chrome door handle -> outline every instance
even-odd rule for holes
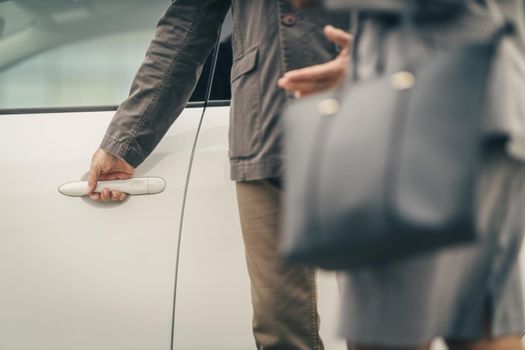
[[[157,194],[163,192],[166,187],[166,183],[162,178],[152,177],[146,178],[133,178],[124,180],[104,181],[98,181],[95,192],[102,192],[103,188],[107,188],[111,191],[117,191],[126,193],[132,195],[148,195]],[[75,182],[71,182],[61,185],[58,190],[61,194],[73,197],[81,197],[87,195],[88,185],[87,181],[79,181]]]

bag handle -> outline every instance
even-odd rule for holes
[[[356,25],[354,25],[355,30],[354,39],[352,47],[352,53],[350,62],[351,64],[351,80],[355,82],[359,80],[358,68],[359,66],[359,47],[361,40],[363,28],[362,14],[357,10],[352,13],[352,19],[355,21]],[[404,46],[402,52],[407,52],[408,44],[409,40],[407,40],[411,34],[416,29],[416,25],[414,19],[416,13],[419,6],[419,0],[410,0],[408,5],[402,13],[401,19],[402,21],[402,36],[404,40],[401,41],[401,45]],[[379,40],[380,44],[378,50],[378,58],[376,64],[376,70],[381,71],[384,69],[385,63],[384,37],[386,28],[382,26]]]
[[[354,34],[351,51],[351,57],[350,61],[351,67],[351,80],[355,82],[358,81],[359,54],[358,50],[361,40],[363,29],[363,22],[361,19],[361,13],[357,10],[352,12],[352,25]]]
[[[499,6],[495,1],[496,0],[484,0],[485,4],[496,23],[502,25],[506,25],[508,21],[506,19]]]
[[[402,24],[400,42],[400,54],[407,63],[407,69],[412,66],[410,58],[410,39],[417,31],[417,25],[415,21],[417,14],[426,1],[433,1],[431,0],[410,0],[402,14]],[[495,0],[480,0],[484,3],[489,12],[490,16],[493,20],[494,30],[488,38],[493,42],[497,42],[504,36],[513,32],[515,27],[505,17],[499,6]],[[385,60],[384,54],[383,57],[379,57],[378,60]]]
[[[417,25],[415,22],[416,15],[424,4],[421,0],[410,0],[400,16],[401,24],[401,31],[399,43],[400,45],[400,54],[406,62],[410,62],[409,54],[410,38],[417,31]],[[507,20],[495,0],[480,0],[487,8],[494,22],[496,28],[492,36],[492,40],[498,41],[502,36],[514,33],[515,29],[513,23]],[[359,64],[359,47],[362,35],[363,27],[362,14],[355,10],[352,17],[356,22],[354,39],[352,47],[352,53],[350,62],[351,66],[351,80],[355,82],[359,80],[358,70]],[[384,38],[385,32],[387,28],[383,27],[380,34],[378,52],[376,67],[376,71],[383,72],[386,65]]]

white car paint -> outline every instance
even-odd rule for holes
[[[132,197],[120,204],[94,203],[87,199],[67,197],[57,192],[58,184],[85,179],[91,155],[96,149],[112,116],[113,112],[0,116],[0,209],[0,350],[10,350],[167,349],[169,341],[176,246],[182,201],[190,152],[200,115],[201,109],[187,109],[170,130],[155,152],[137,171],[137,176],[159,176],[167,182],[167,190],[157,195]]]
[[[178,233],[183,194],[191,146],[194,140],[201,109],[187,109],[178,119],[155,151],[137,170],[136,177],[160,177],[166,181],[166,190],[158,195],[132,196],[123,203],[94,203],[87,199],[63,196],[57,189],[61,183],[84,180],[90,156],[96,148],[113,112],[26,115],[4,115],[0,117],[0,148],[4,150],[0,158],[0,206],[2,210],[0,230],[0,350],[81,350],[168,349]],[[199,140],[189,187],[183,232],[176,306],[175,349],[220,349],[229,350],[253,348],[249,281],[246,269],[233,183],[229,179],[227,149],[228,107],[209,107]],[[334,279],[323,276],[320,288],[324,338],[328,349],[342,349],[342,342],[335,337],[336,286]]]

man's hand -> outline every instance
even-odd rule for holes
[[[105,187],[101,193],[94,193],[98,180],[108,180],[127,179],[131,178],[134,172],[134,168],[126,162],[112,154],[100,149],[98,149],[93,156],[90,171],[88,177],[88,193],[91,199],[96,201],[100,199],[103,201],[123,201],[126,197],[126,193],[115,191],[111,191]]]
[[[335,59],[326,63],[287,72],[278,82],[279,87],[291,92],[297,97],[300,97],[316,93],[333,88],[340,84],[344,79],[346,75],[352,36],[349,33],[331,26],[326,26],[324,29],[325,36],[332,42],[338,45],[342,50]]]

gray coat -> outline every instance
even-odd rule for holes
[[[348,27],[348,16],[332,16],[319,8],[302,11],[295,9],[285,0],[175,0],[169,7],[162,17],[146,57],[133,82],[130,96],[119,106],[100,147],[122,158],[136,168],[150,154],[185,106],[196,84],[204,62],[213,46],[225,16],[231,6],[234,21],[233,44],[233,64],[231,76],[232,95],[231,108],[230,141],[231,176],[233,180],[249,180],[279,176],[281,171],[280,145],[282,131],[278,116],[287,99],[287,95],[277,87],[277,80],[287,71],[328,61],[334,58],[337,53],[335,46],[324,37],[322,29],[327,24]]]
[[[525,163],[505,154],[504,145],[493,140],[487,143],[477,185],[477,215],[479,239],[473,244],[443,249],[382,266],[366,267],[341,274],[342,309],[340,328],[341,335],[353,342],[360,344],[396,347],[416,347],[438,336],[461,340],[478,339],[485,330],[493,337],[508,335],[521,335],[525,329],[525,323],[518,258],[525,226],[523,215],[525,200]],[[525,159],[525,106],[523,96],[525,92],[525,71],[523,35],[523,0],[501,0],[497,2],[506,18],[514,22],[518,31],[516,35],[505,39],[499,49],[491,79],[488,97],[489,106],[485,124],[487,136],[497,133],[511,135],[510,152]],[[494,17],[486,7],[476,0],[431,0],[432,11],[442,17],[431,16],[420,23],[418,54],[431,59],[434,52],[468,40],[485,37],[494,29]],[[359,49],[360,63],[358,69],[360,78],[365,79],[375,76],[380,44],[385,46],[387,70],[397,64],[390,59],[400,34],[399,27],[389,22],[390,14],[403,10],[410,0],[326,0],[334,5],[367,11],[371,15],[365,20]],[[382,41],[380,28],[389,26],[388,34]],[[447,11],[452,9],[457,15],[452,17]]]

